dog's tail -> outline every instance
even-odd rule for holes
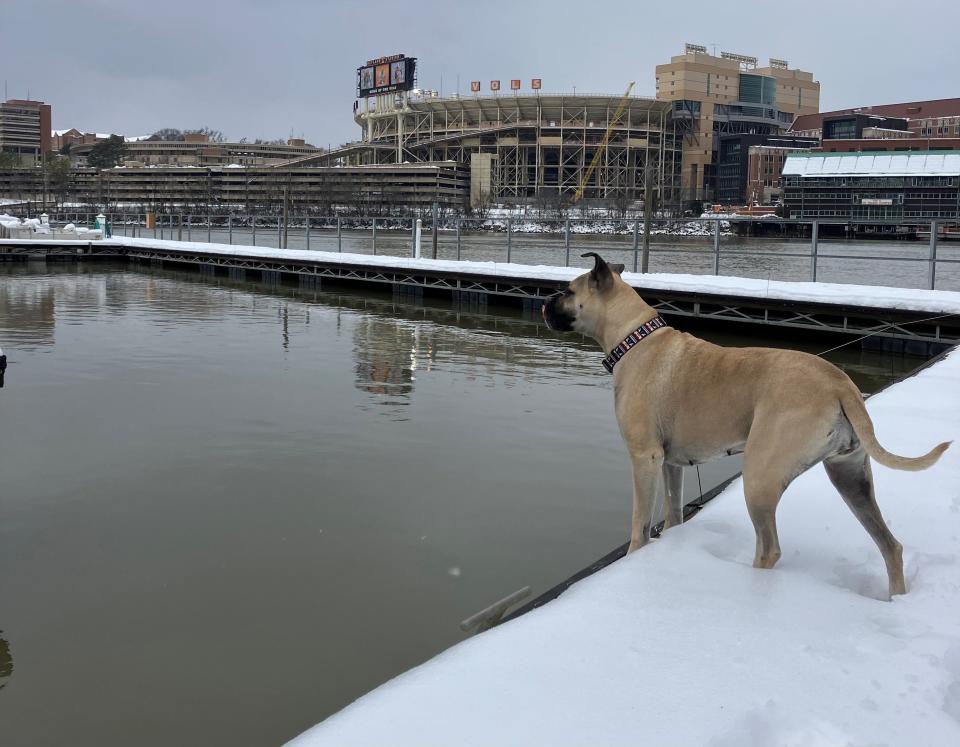
[[[876,438],[872,422],[857,388],[851,383],[849,387],[844,388],[840,395],[840,403],[844,413],[868,455],[882,465],[893,469],[911,471],[925,470],[935,464],[943,453],[953,441],[941,443],[922,456],[912,458],[900,456],[889,452],[880,445]]]

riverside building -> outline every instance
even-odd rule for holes
[[[873,225],[934,220],[960,220],[960,151],[917,151],[907,152],[792,153],[787,157],[783,170],[784,204],[791,218],[812,219]]]
[[[719,56],[708,54],[705,46],[687,43],[683,54],[671,58],[670,63],[656,66],[656,98],[671,102],[673,119],[683,124],[682,189],[686,200],[718,200],[718,169],[721,137],[729,135],[776,135],[788,130],[797,116],[816,113],[819,109],[820,86],[811,73],[790,67],[786,60],[771,58],[767,66],[759,68],[757,58],[723,51]]]

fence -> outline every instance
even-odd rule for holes
[[[756,276],[756,269],[771,279],[822,281],[825,266],[831,279],[864,276],[864,282],[937,288],[938,273],[949,269],[947,285],[960,289],[960,240],[955,247],[941,246],[944,239],[960,238],[956,221],[902,222],[879,227],[888,235],[910,240],[877,242],[822,239],[821,228],[847,225],[828,221],[800,221],[768,218],[756,220],[731,218],[653,219],[647,232],[643,219],[560,218],[546,219],[488,217],[483,219],[443,218],[424,220],[422,255],[426,258],[513,262],[567,266],[585,266],[579,255],[585,251],[600,251],[636,272],[648,272],[653,257],[662,271]],[[319,216],[260,216],[158,215],[149,229],[146,214],[108,214],[107,219],[114,235],[201,242],[416,257],[416,219]],[[94,214],[65,213],[49,217],[52,225],[70,222],[92,225]],[[767,234],[757,237],[737,236],[733,228],[761,227]],[[898,278],[909,265],[910,283]],[[889,275],[874,263],[887,263]],[[845,261],[850,272],[836,270]],[[781,232],[771,239],[770,229]]]

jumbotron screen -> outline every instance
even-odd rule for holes
[[[365,65],[357,69],[357,97],[361,98],[403,90],[411,90],[414,85],[416,58],[409,58],[402,54],[368,60]]]

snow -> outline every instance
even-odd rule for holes
[[[650,235],[693,236],[713,236],[715,229],[714,223],[719,218],[721,235],[731,235],[730,221],[724,218],[743,216],[709,215],[710,221],[694,220],[676,220],[653,222],[651,228]],[[615,219],[570,219],[570,234],[580,234],[633,235],[635,219],[631,218]],[[511,224],[511,230],[514,234],[521,233],[539,234],[544,233],[561,234],[565,229],[565,220],[557,219],[527,220]],[[478,224],[484,230],[507,231],[507,218],[488,218]]]
[[[871,153],[805,153],[788,155],[782,171],[783,175],[797,175],[807,177],[856,175],[891,176],[933,175],[960,176],[960,153],[953,151],[921,151],[906,153],[875,152]]]
[[[635,221],[643,219],[636,211],[625,212],[604,208],[574,209],[565,214],[556,213],[552,217],[544,214],[549,212],[530,206],[518,206],[506,207],[498,205],[489,208],[478,222],[483,229],[506,231],[508,218],[513,221],[511,229],[514,233],[563,233],[568,218],[571,233],[629,235],[633,233]],[[667,218],[657,215],[653,218],[650,234],[655,235],[696,236],[709,236],[714,234],[714,220],[720,219],[721,234],[728,235],[732,232],[728,218],[743,218],[743,216],[710,214],[704,213],[701,217],[710,221]]]
[[[26,218],[22,220],[16,217],[5,214],[0,214],[0,225],[7,229],[19,229],[22,233],[16,234],[22,238],[0,240],[0,244],[18,244],[25,243],[32,244],[33,240],[29,236],[47,235],[53,235],[53,239],[59,244],[68,244],[73,243],[72,239],[64,237],[64,234],[84,235],[83,243],[86,244],[88,239],[100,239],[102,231],[98,229],[90,229],[86,227],[79,227],[72,223],[66,224],[63,228],[54,230],[47,224],[43,224],[39,218]],[[23,238],[23,233],[28,234],[28,238]]]
[[[772,572],[752,569],[754,538],[739,479],[686,524],[578,584],[544,607],[460,644],[377,689],[289,743],[289,747],[524,744],[748,747],[774,745],[919,745],[960,745],[960,450],[955,446],[932,468],[922,473],[896,472],[874,464],[878,500],[890,526],[903,545],[909,594],[883,602],[887,581],[881,556],[818,466],[798,478],[786,492],[778,513],[783,558]],[[960,352],[954,351],[944,360],[869,400],[868,406],[884,447],[912,456],[960,433]]]
[[[685,292],[739,298],[754,298],[928,312],[935,314],[960,313],[960,292],[845,284],[778,281],[730,276],[624,272],[623,279],[640,290]],[[303,260],[335,264],[446,272],[468,275],[568,282],[584,272],[583,268],[492,262],[416,259],[404,257],[286,249],[127,237],[116,237],[100,242],[106,245],[163,249],[276,260]]]

